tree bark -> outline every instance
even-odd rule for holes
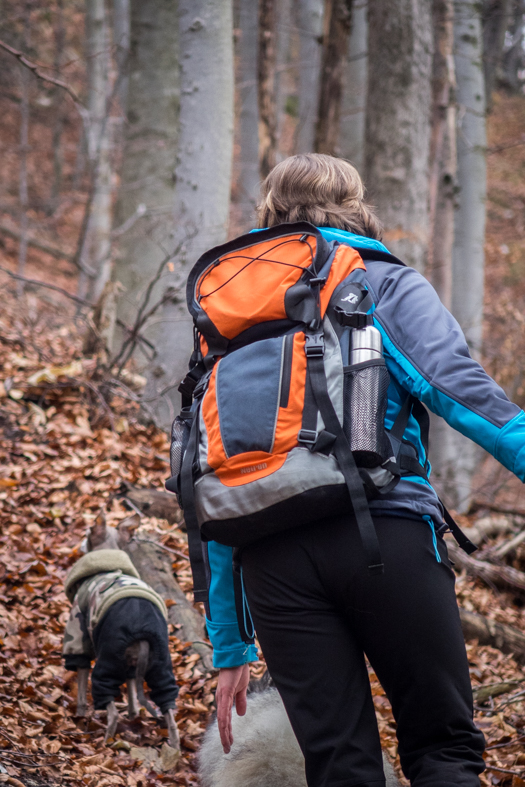
[[[59,88],[55,88],[53,95],[53,101],[55,113],[52,142],[53,150],[53,180],[50,193],[50,203],[49,212],[52,213],[58,206],[62,184],[62,175],[63,159],[61,147],[61,138],[66,114],[64,108],[64,92]],[[57,16],[53,31],[55,47],[54,64],[55,78],[60,78],[62,56],[65,48],[65,41],[64,6],[63,0],[57,0]]]
[[[238,88],[239,102],[238,138],[239,142],[238,175],[237,183],[239,195],[241,229],[246,232],[255,225],[255,208],[260,180],[259,172],[258,115],[257,80],[258,5],[258,0],[240,0],[239,16],[240,20],[240,35],[238,43],[238,49],[240,84]]]
[[[171,524],[180,524],[182,517],[181,512],[174,494],[154,489],[146,489],[132,486],[127,482],[123,482],[119,490],[119,497],[128,499],[145,516],[165,519]]]
[[[513,627],[493,621],[479,614],[460,609],[460,615],[463,634],[466,640],[477,640],[479,644],[497,648],[503,652],[512,654],[518,663],[525,664],[525,634]]]
[[[471,575],[484,581],[487,585],[516,592],[521,595],[525,594],[525,573],[508,566],[495,565],[481,560],[477,560],[467,555],[456,545],[448,540],[447,545],[449,553],[457,568],[466,570]]]
[[[203,666],[206,671],[213,669],[211,646],[205,644],[205,619],[190,603],[174,578],[169,554],[160,545],[133,538],[125,549],[143,581],[150,585],[166,601],[176,602],[168,606],[168,621],[176,626],[177,632],[176,636],[181,640],[192,643],[191,650],[199,654]]]
[[[503,56],[503,69],[502,80],[506,88],[511,91],[517,93],[521,88],[523,84],[523,80],[519,73],[523,68],[524,61],[523,46],[523,37],[525,6],[525,0],[513,0],[511,11],[511,22],[508,29],[509,39],[509,45],[505,48]]]
[[[323,0],[296,0],[295,10],[296,22],[299,32],[299,115],[296,136],[296,148],[298,153],[312,152],[314,148],[316,117],[318,104],[321,52],[321,40],[323,28],[324,4]]]
[[[27,165],[29,146],[29,116],[30,112],[29,101],[29,84],[30,76],[28,70],[20,64],[21,99],[20,106],[20,151],[19,184],[20,222],[20,240],[18,254],[18,276],[24,277],[27,258],[28,240],[28,169]],[[24,8],[24,28],[23,41],[24,51],[27,51],[30,32],[30,18],[31,6],[27,2]],[[24,290],[24,281],[17,281],[17,292],[20,297]]]
[[[512,18],[511,14],[512,0],[485,0],[483,11],[483,58],[486,101],[487,108],[490,112],[492,105],[492,95],[496,85],[497,76],[501,68],[505,35]]]
[[[265,178],[276,163],[277,133],[277,125],[275,91],[275,74],[276,58],[275,35],[275,0],[259,0],[258,79],[259,135],[259,164],[261,178]]]
[[[340,130],[338,147],[341,156],[351,161],[360,172],[364,164],[364,146],[368,60],[368,27],[367,10],[368,0],[354,0],[353,9],[352,29],[348,41],[348,52],[347,61],[344,66],[343,91],[341,109]]]
[[[157,342],[158,356],[154,380],[150,377],[149,396],[173,382],[178,383],[186,373],[188,360],[193,347],[192,322],[188,314],[185,299],[185,280],[189,269],[206,250],[225,241],[227,237],[229,216],[233,149],[234,92],[233,53],[233,13],[232,0],[179,0],[182,74],[179,148],[175,173],[176,187],[174,199],[175,242],[185,245],[175,268],[175,296],[165,304],[161,316],[162,332]],[[158,423],[164,426],[170,425],[180,400],[175,387],[158,402],[157,411]]]
[[[484,277],[484,253],[486,182],[486,159],[485,94],[483,74],[481,21],[479,3],[474,0],[455,0],[455,60],[458,107],[457,142],[458,182],[459,193],[455,213],[453,265],[452,311],[464,332],[472,356],[479,361],[481,354]],[[454,465],[453,469],[454,481],[451,501],[460,514],[470,507],[472,478],[478,463],[480,452],[476,445],[458,433],[453,434]]]
[[[289,80],[289,64],[292,18],[292,0],[279,0],[276,9],[276,76],[275,85],[277,144],[277,158],[282,159],[285,154],[283,148],[283,136]]]
[[[130,0],[113,0],[113,41],[115,48],[115,57],[117,69],[117,77],[118,83],[117,92],[121,111],[125,116],[127,105],[127,98],[129,82],[128,70],[128,66],[130,42]]]
[[[326,0],[318,111],[317,118],[315,140],[315,148],[316,152],[332,155],[336,154],[340,130],[341,103],[343,90],[343,79],[344,63],[347,56],[348,42],[352,24],[352,12],[353,0]]]
[[[452,288],[452,258],[454,239],[454,213],[457,184],[456,115],[456,90],[454,60],[454,13],[453,0],[434,0],[432,5],[434,40],[430,158],[429,240],[427,275],[447,309],[451,310]],[[448,490],[453,483],[453,443],[452,430],[443,419],[431,414],[431,451],[430,456],[436,486],[440,495],[446,498]]]
[[[450,310],[452,301],[452,257],[454,238],[454,207],[457,184],[456,113],[456,85],[454,63],[454,13],[453,0],[433,0],[434,53],[432,91],[432,126],[430,146],[431,175],[430,180],[430,237],[428,271],[430,280],[444,305]]]
[[[87,145],[92,181],[92,196],[87,209],[89,213],[80,256],[81,263],[96,271],[96,276],[91,283],[83,272],[79,277],[78,292],[79,297],[88,297],[96,301],[109,277],[109,259],[111,247],[112,201],[112,164],[111,160],[113,127],[110,117],[110,47],[108,23],[104,0],[86,0],[86,50],[88,78],[88,116]]]
[[[365,167],[366,181],[371,201],[377,206],[379,216],[385,227],[385,242],[392,252],[421,272],[425,270],[428,244],[428,208],[432,49],[431,0],[369,0],[369,45]]]
[[[115,224],[120,227],[135,214],[140,205],[144,205],[147,211],[118,239],[113,277],[126,288],[119,302],[118,317],[127,325],[133,325],[147,285],[155,276],[166,253],[174,248],[173,204],[175,195],[174,173],[178,148],[179,132],[180,69],[179,64],[179,20],[177,3],[170,0],[131,0],[131,14],[128,98],[121,180],[116,209]],[[150,324],[142,331],[156,347],[162,334],[169,334],[173,346],[182,345],[181,352],[187,352],[186,339],[168,331],[165,324]],[[151,306],[162,298],[168,288],[176,283],[174,274],[164,276],[155,286],[150,301]],[[168,372],[168,365],[164,368],[161,359],[156,358],[147,371],[155,379],[157,366],[161,377]],[[116,350],[126,335],[118,329],[112,346]],[[148,361],[139,355],[136,361],[144,366]]]

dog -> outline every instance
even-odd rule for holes
[[[260,681],[252,682],[248,690],[246,716],[238,716],[235,711],[231,712],[234,743],[229,754],[223,754],[216,717],[207,728],[198,755],[198,769],[202,787],[307,787],[305,775],[304,758],[297,742],[280,696],[266,672]],[[383,753],[383,763],[387,787],[400,787],[391,764]]]
[[[141,579],[123,547],[129,542],[133,528],[138,524],[138,517],[129,517],[116,528],[107,526],[104,514],[100,514],[88,532],[85,541],[86,554],[75,563],[66,579],[65,590],[72,607],[64,635],[63,653],[66,669],[77,671],[78,688],[77,716],[85,716],[87,712],[87,690],[91,661],[97,659],[92,676],[92,693],[96,710],[105,708],[107,712],[106,742],[115,735],[119,717],[115,702],[123,683],[127,682],[128,718],[136,718],[142,704],[155,719],[161,718],[144,693],[144,680],[148,684],[152,698],[159,706],[168,730],[169,746],[180,751],[179,735],[174,716],[175,701],[178,691],[173,672],[168,645],[167,612],[163,599]]]

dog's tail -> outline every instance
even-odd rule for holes
[[[155,719],[159,719],[159,714],[151,702],[145,697],[144,688],[145,675],[148,670],[149,657],[150,653],[150,643],[146,640],[140,640],[137,642],[138,650],[136,668],[136,676],[137,696],[140,703]]]

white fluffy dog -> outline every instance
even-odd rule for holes
[[[307,787],[304,769],[304,758],[297,742],[279,694],[275,688],[267,688],[262,691],[255,691],[248,696],[246,715],[241,717],[233,710],[232,723],[234,742],[231,753],[224,755],[215,718],[206,731],[198,756],[200,777],[203,787]],[[400,787],[391,765],[383,754],[386,787]]]

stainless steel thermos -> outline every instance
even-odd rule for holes
[[[354,329],[351,333],[351,338],[350,363],[352,365],[382,358],[383,354],[382,338],[379,330],[372,325],[368,325],[360,329]]]
[[[382,338],[378,329],[371,325],[351,330],[349,358],[350,366],[345,369],[344,412],[343,429],[347,437],[358,466],[370,468],[379,466],[391,456],[391,446],[385,431],[385,422],[389,376],[383,356]]]

